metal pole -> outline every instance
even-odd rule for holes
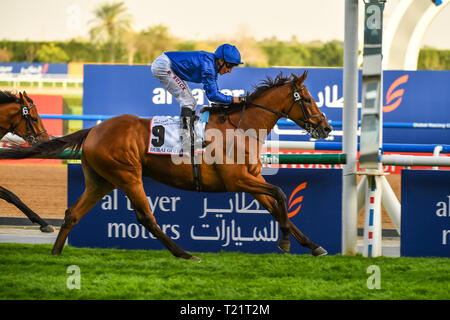
[[[347,156],[347,164],[343,166],[343,176],[342,181],[343,185],[342,202],[342,253],[348,255],[355,255],[357,252],[357,180],[356,176],[357,166],[357,124],[358,120],[357,113],[358,91],[358,6],[359,0],[345,0],[345,28],[344,51],[343,90],[344,101],[343,116],[343,151]]]

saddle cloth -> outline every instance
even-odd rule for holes
[[[169,116],[153,116],[150,122],[150,132],[149,143],[147,151],[150,154],[168,155],[177,154],[181,154],[180,119]],[[195,145],[200,147],[196,148],[196,152],[205,150],[200,148],[204,140],[206,123],[208,122],[209,114],[203,113],[199,119],[194,123],[195,139],[194,137]],[[185,154],[189,154],[191,150],[183,150]]]

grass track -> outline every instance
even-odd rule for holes
[[[0,244],[0,299],[96,299],[201,300],[224,299],[229,300],[242,299],[246,300],[347,299],[450,299],[450,258],[365,258],[361,256],[351,257],[337,255],[317,258],[307,255],[264,254],[260,255],[237,253],[197,253],[204,260],[200,263],[173,258],[168,251],[123,250],[107,249],[83,249],[66,246],[61,256],[50,256],[51,245]],[[81,290],[69,290],[65,284],[69,276],[66,269],[71,265],[79,265],[81,276]],[[377,265],[380,269],[381,289],[367,289],[367,280],[370,275],[366,269],[371,265]]]

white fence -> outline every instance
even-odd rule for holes
[[[57,84],[62,84],[62,89],[67,91],[68,87],[79,88],[83,85],[83,76],[76,76],[60,74],[48,74],[26,75],[14,73],[4,73],[0,75],[0,83],[5,82],[9,84],[7,85],[15,89],[19,89],[23,86],[22,83],[36,83],[38,88],[39,89],[43,89],[45,84],[51,84],[51,87],[57,87]]]

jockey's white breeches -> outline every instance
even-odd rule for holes
[[[181,107],[187,107],[193,110],[195,110],[197,104],[195,99],[191,91],[186,82],[177,76],[172,69],[170,60],[165,54],[161,54],[153,63],[151,67],[152,73],[175,99],[177,100]]]

